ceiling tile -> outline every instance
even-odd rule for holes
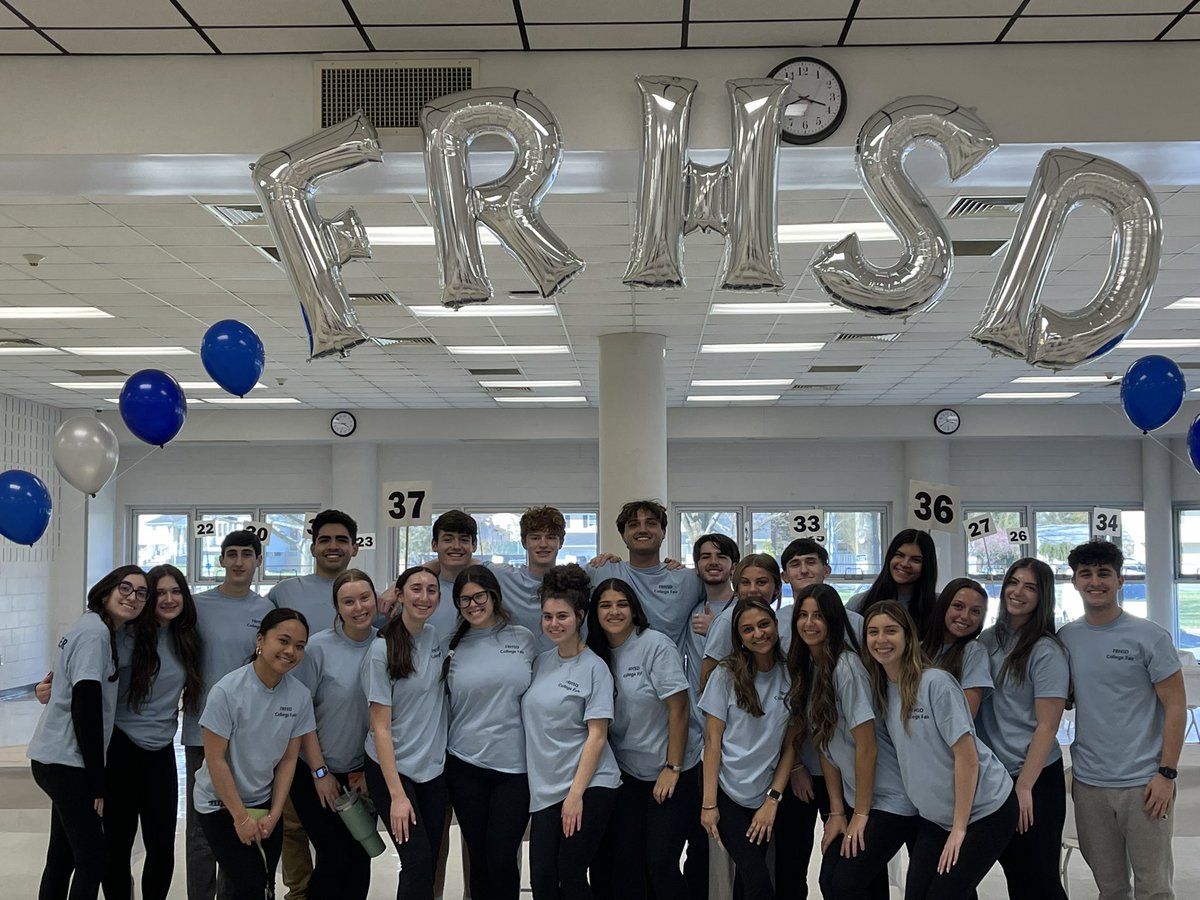
[[[513,4],[504,0],[441,0],[434,3],[423,0],[353,0],[353,6],[361,22],[370,25],[441,24],[449,25],[478,23],[497,24],[515,24],[516,16]]]
[[[797,18],[800,12],[807,19],[817,19],[830,18],[845,19],[853,5],[852,0],[805,0],[801,3],[791,0],[743,0],[737,3],[730,3],[725,0],[692,0],[690,8],[690,18],[693,23],[708,20],[744,20],[748,21],[773,19],[788,20]]]
[[[1177,14],[1182,7],[1178,0],[1085,0],[1029,0],[1028,5],[1022,11],[1022,15],[1076,15],[1085,14],[1090,16],[1111,13],[1141,14],[1150,13]]]
[[[519,30],[515,25],[508,26],[469,25],[457,26],[403,27],[373,26],[366,29],[376,49],[382,51],[423,50],[452,50],[456,51],[515,50],[523,48]]]
[[[932,17],[1011,16],[1020,8],[1022,0],[902,0],[860,0],[855,19],[881,17],[893,18],[902,17]]]
[[[788,21],[784,22],[733,22],[718,24],[693,23],[689,29],[689,47],[781,46],[828,46],[836,43],[841,33],[842,25],[841,21]]]
[[[195,30],[189,27],[177,28],[149,29],[80,29],[76,30],[46,29],[46,33],[70,53],[87,54],[212,54],[212,50]]]
[[[520,0],[524,18],[526,24],[582,22],[637,22],[660,21],[681,22],[683,6],[681,0],[608,0],[602,3],[564,3],[559,0]]]
[[[856,18],[852,24],[846,41],[847,45],[917,44],[922,43],[991,43],[998,37],[1009,20],[1002,18],[910,19],[866,19]]]
[[[1167,34],[1164,40],[1195,40],[1200,39],[1200,14],[1193,13],[1183,17]]]
[[[187,21],[171,3],[159,0],[68,0],[7,0],[8,4],[41,28],[126,28],[187,27]]]
[[[1059,41],[1131,41],[1152,39],[1170,23],[1173,17],[1168,15],[1124,16],[1096,16],[1022,17],[1016,21],[1004,39],[1004,43]]]
[[[0,31],[0,54],[56,54],[61,55],[61,51],[37,32],[28,28]]]
[[[254,26],[289,25],[346,25],[352,23],[342,0],[243,0],[182,0],[184,7],[192,18],[201,26],[230,25]]]
[[[223,53],[304,52],[315,52],[362,51],[368,49],[356,27],[345,27],[257,28],[231,28],[213,29],[207,32],[210,38]]]

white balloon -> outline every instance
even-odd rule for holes
[[[80,416],[69,419],[61,424],[54,435],[52,450],[53,461],[60,475],[70,484],[82,492],[95,496],[113,476],[119,461],[119,445],[114,432],[96,417]]]

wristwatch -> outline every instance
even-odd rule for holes
[[[664,762],[661,767],[661,769],[668,769],[676,773],[680,773],[683,771],[683,767],[679,765],[675,765],[668,762]]]
[[[1178,777],[1178,772],[1176,769],[1163,766],[1158,769],[1158,773],[1169,780],[1174,780]]]
[[[313,770],[312,772],[314,779],[319,779],[324,777],[329,774],[329,770],[324,765]]]
[[[774,789],[769,789],[767,792],[767,798],[775,801],[776,803],[781,802],[783,796],[782,792]]]

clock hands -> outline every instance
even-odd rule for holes
[[[798,100],[816,104],[828,108],[828,104],[805,95],[798,95],[797,98]]]

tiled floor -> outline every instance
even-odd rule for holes
[[[48,830],[48,805],[30,781],[18,791],[10,789],[11,797],[0,797],[0,899],[35,898],[43,862]],[[1183,764],[1195,769],[1197,777],[1190,779],[1181,796],[1185,805],[1181,808],[1174,841],[1176,873],[1175,886],[1177,898],[1200,898],[1200,746],[1192,743],[1185,747]],[[0,769],[28,769],[24,751],[41,709],[33,700],[0,701]],[[395,896],[398,859],[389,843],[388,851],[374,861],[371,900],[388,900]],[[1095,888],[1085,863],[1077,853],[1070,867],[1070,893],[1073,898],[1095,897]],[[458,828],[454,827],[451,834],[451,863],[444,897],[448,900],[459,900],[463,895],[463,881],[457,865],[459,842]],[[182,819],[176,833],[176,877],[169,897],[173,900],[185,898]],[[1002,873],[996,867],[978,891],[981,900],[1003,900],[1007,895]],[[141,868],[140,843],[134,852],[135,877]],[[816,888],[817,866],[810,868],[810,884]],[[276,895],[282,900],[285,892],[280,881]],[[900,890],[893,888],[892,897],[900,898]],[[178,764],[182,774],[182,753]]]

